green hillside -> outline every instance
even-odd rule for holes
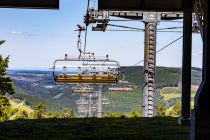
[[[56,103],[50,102],[46,100],[42,100],[30,95],[25,94],[21,93],[14,93],[16,94],[12,95],[12,98],[16,99],[25,100],[26,104],[27,105],[33,108],[35,108],[35,106],[39,104],[43,104],[46,108],[47,111],[52,112],[62,112],[64,108],[63,106]]]
[[[134,91],[126,93],[120,92],[111,92],[107,91],[105,94],[106,96],[109,100],[111,104],[107,108],[106,106],[105,111],[112,112],[118,112],[122,113],[129,112],[134,109],[137,108],[141,107],[142,99],[142,86],[144,78],[143,75],[143,67],[139,66],[137,67],[123,67],[121,68],[121,72],[125,72],[126,74],[126,80],[134,84],[137,88],[134,89]],[[178,85],[181,81],[181,70],[182,69],[178,68],[157,67],[156,71],[157,73],[156,77],[157,91],[156,97],[157,105],[162,104],[163,104],[168,108],[174,105],[176,102],[181,100],[181,89],[176,87],[178,86]],[[192,70],[192,83],[199,85],[200,84],[201,70],[202,69],[194,68]],[[197,89],[192,90],[193,94],[192,96],[193,98]],[[173,91],[176,94],[169,94]],[[163,95],[162,92],[163,92],[167,93]],[[168,87],[169,88],[164,88],[164,87]]]
[[[157,67],[156,70],[156,79],[157,87],[171,86],[175,86],[176,85],[180,82],[181,78],[181,69],[179,68],[175,68],[161,67]],[[143,68],[142,66],[135,66],[131,67],[123,67],[121,68],[121,72],[125,72],[126,76],[126,80],[135,84],[139,86],[143,84],[144,79],[144,75]]]
[[[133,109],[138,108],[141,106],[142,92],[138,90],[140,89],[136,89],[132,92],[108,92],[106,93],[106,97],[107,97],[110,103],[110,105],[103,110],[106,112],[117,112],[124,113],[129,112]]]
[[[58,85],[54,82],[50,71],[10,71],[9,74],[14,79],[14,83],[16,88],[16,93],[11,97],[15,99],[25,100],[27,105],[34,107],[39,103],[41,103],[45,105],[48,111],[62,112],[64,108],[71,108],[76,112],[76,107],[75,100],[79,99],[79,95],[71,94],[71,85]],[[142,86],[144,79],[143,70],[143,66],[136,66],[134,67],[121,67],[121,73],[124,71],[126,76],[125,79],[134,85],[134,91],[126,93],[112,92],[108,92],[108,86],[104,86],[103,88],[105,96],[109,99],[110,105],[103,110],[105,111],[126,113],[136,108],[141,106],[142,98]],[[158,90],[164,87],[177,87],[181,80],[181,69],[179,68],[157,67],[156,72],[157,72],[156,79],[157,83],[156,83]],[[161,103],[168,107],[172,105],[178,100],[180,100],[180,95],[174,96],[174,98],[169,98],[169,96],[167,101],[159,94],[157,94],[157,104]],[[197,68],[192,68],[192,84],[199,85],[201,77],[201,69]]]
[[[17,119],[20,114],[24,111],[28,114],[32,114],[34,111],[30,106],[26,105],[22,102],[19,100],[11,100],[10,98],[9,103],[11,104],[11,108],[13,109],[17,109],[17,112],[8,119],[13,120]]]

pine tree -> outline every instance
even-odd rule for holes
[[[9,60],[9,56],[8,56],[5,58],[2,57],[2,55],[0,55],[0,95],[10,94],[10,95],[14,94],[13,82],[10,77],[7,76],[7,71]],[[0,41],[0,45],[1,45],[6,41]]]

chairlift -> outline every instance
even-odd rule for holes
[[[70,57],[68,58],[66,54],[64,59],[61,59],[55,60],[53,68],[53,76],[55,81],[59,84],[85,83],[90,84],[96,83],[107,84],[113,84],[118,82],[119,78],[119,73],[120,65],[118,61],[112,60],[109,59],[108,56],[104,57],[95,57],[90,56],[86,57],[87,56],[75,57]]]
[[[109,91],[122,92],[131,92],[133,89],[133,87],[127,87],[125,86],[121,87],[119,85],[115,86],[109,87]]]
[[[93,87],[88,85],[75,85],[77,86],[73,86],[72,89],[72,93],[83,94],[84,94],[91,93],[89,94],[93,93]]]
[[[125,75],[123,72],[123,76],[122,80],[119,80],[117,84],[114,84],[109,87],[108,90],[112,92],[129,92],[133,91],[133,85],[127,81],[125,81]]]
[[[54,61],[54,64],[52,69],[53,71],[53,76],[56,83],[61,84],[94,84],[98,83],[103,84],[112,84],[117,83],[119,79],[120,69],[120,65],[117,61],[109,59],[109,55],[103,56],[95,56],[94,53],[90,52],[82,51],[81,44],[81,32],[85,30],[87,31],[83,26],[79,25],[77,25],[79,33],[78,36],[77,46],[79,53],[79,57],[69,57],[66,53],[64,59],[58,59]]]

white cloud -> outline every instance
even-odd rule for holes
[[[22,35],[27,33],[25,32],[19,32],[14,31],[10,32],[10,34],[15,35]]]

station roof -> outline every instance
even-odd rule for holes
[[[59,9],[59,0],[0,0],[0,8],[23,8],[38,9]]]
[[[98,0],[98,6],[99,10],[108,10],[112,11],[116,10],[123,11],[127,10],[128,11],[132,10],[149,11],[158,11],[156,12],[163,11],[183,11],[183,0]]]

